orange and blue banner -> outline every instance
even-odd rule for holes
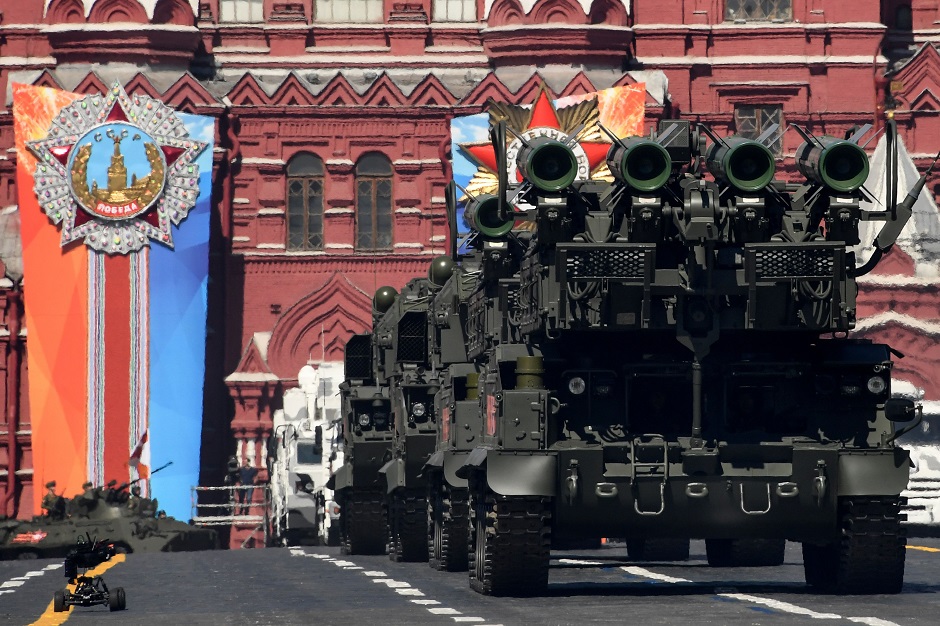
[[[35,485],[54,479],[68,497],[78,493],[86,480],[98,485],[140,479],[145,491],[171,516],[187,519],[191,511],[190,488],[198,483],[203,402],[213,119],[175,112],[153,98],[126,95],[117,84],[106,94],[86,96],[53,89],[13,85],[19,203],[24,271],[24,295],[30,417]],[[169,467],[150,478],[149,468],[171,463]],[[40,489],[34,490],[34,510],[39,510]]]

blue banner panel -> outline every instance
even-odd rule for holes
[[[151,245],[149,271],[150,376],[149,415],[150,466],[154,470],[172,461],[170,466],[154,475],[151,480],[152,495],[167,514],[181,520],[192,518],[191,487],[198,485],[204,389],[208,267],[210,225],[214,121],[209,117],[177,113],[192,138],[209,143],[197,159],[199,193],[195,206],[177,228],[173,228],[174,249],[159,245]]]

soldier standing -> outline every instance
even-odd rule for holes
[[[254,489],[258,472],[258,469],[252,467],[248,459],[245,459],[242,467],[239,471],[239,484],[243,487],[237,491],[241,508],[240,514],[244,515],[248,514],[252,502]]]

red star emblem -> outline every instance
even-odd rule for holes
[[[597,124],[599,115],[596,98],[557,110],[544,87],[539,92],[535,102],[531,107],[490,103],[490,122],[507,119],[507,126],[516,134],[509,133],[507,137],[507,150],[512,153],[513,144],[521,143],[515,134],[527,138],[542,135],[562,140],[577,130],[577,144],[573,147],[580,163],[588,174],[580,179],[592,177],[605,162],[611,143],[605,140]],[[488,142],[460,144],[460,149],[477,165],[478,170],[468,186],[468,191],[475,195],[479,193],[494,193],[496,189],[497,157],[494,146]],[[521,181],[513,159],[509,159],[509,176]]]

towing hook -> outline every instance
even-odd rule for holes
[[[825,475],[826,467],[826,462],[820,459],[817,463],[816,472],[816,476],[814,479],[814,488],[817,505],[821,507],[825,500],[828,486],[828,482]]]
[[[565,496],[566,502],[570,505],[578,498],[580,486],[579,484],[579,480],[578,460],[572,460],[568,469],[568,475],[565,481]]]

